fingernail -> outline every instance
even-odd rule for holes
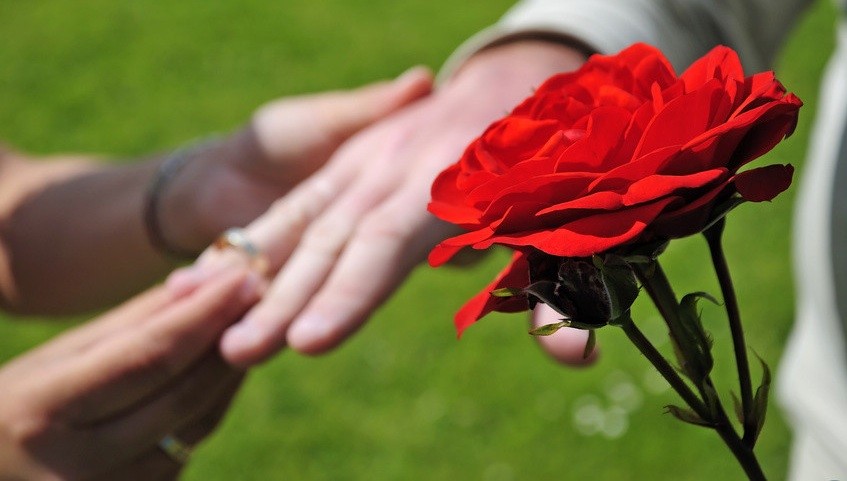
[[[219,255],[209,256],[205,253],[196,261],[192,265],[176,270],[170,275],[166,281],[166,285],[170,292],[181,294],[189,293],[205,282],[212,278],[219,276],[225,272],[235,267],[240,267],[242,263],[237,256],[223,256]]]
[[[262,277],[258,274],[256,272],[250,271],[243,282],[239,294],[239,299],[243,302],[248,303],[252,303],[256,301],[261,297],[264,281]]]
[[[413,79],[417,81],[419,77],[424,77],[422,76],[430,77],[432,76],[430,69],[424,66],[418,65],[419,66],[414,66],[406,70],[395,78],[395,83],[400,84],[412,81]]]
[[[243,353],[256,347],[260,342],[261,338],[261,334],[254,322],[251,322],[249,318],[245,318],[239,323],[234,325],[227,330],[222,337],[220,346],[223,353],[226,357],[240,357]]]
[[[171,273],[167,278],[165,282],[166,289],[174,296],[181,297],[190,293],[196,289],[202,282],[206,276],[203,273],[196,265],[181,268]]]
[[[315,346],[324,344],[331,333],[331,324],[325,317],[313,314],[305,314],[295,321],[291,326],[287,335],[289,345],[299,350],[310,351],[314,350]]]

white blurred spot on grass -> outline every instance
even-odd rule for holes
[[[623,371],[614,371],[606,378],[605,387],[605,393],[608,400],[613,407],[618,407],[629,413],[634,411],[641,407],[644,399],[644,395],[640,389],[636,386],[629,375]]]
[[[645,394],[633,380],[632,376],[623,370],[615,370],[608,374],[602,383],[604,398],[590,393],[580,397],[575,401],[572,410],[572,419],[575,430],[585,436],[601,435],[610,439],[616,439],[625,435],[630,425],[629,416],[643,406]]]
[[[575,402],[573,410],[573,420],[574,426],[579,433],[586,436],[592,436],[598,433],[602,430],[605,419],[604,410],[598,397],[590,394],[579,397]]]
[[[627,432],[629,425],[629,412],[618,406],[614,406],[605,411],[604,421],[602,427],[601,434],[608,439],[616,439],[621,437]]]

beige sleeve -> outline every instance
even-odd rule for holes
[[[636,42],[645,42],[658,47],[665,53],[677,69],[681,70],[714,45],[721,44],[729,45],[739,52],[745,64],[751,71],[770,68],[777,50],[803,9],[812,0],[524,0],[515,5],[498,23],[474,36],[457,49],[445,65],[443,75],[448,75],[474,53],[491,45],[518,38],[538,36],[545,38],[558,38],[600,53],[614,53]]]

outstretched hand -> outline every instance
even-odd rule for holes
[[[490,123],[532,92],[531,88],[554,73],[575,68],[584,60],[582,54],[558,44],[536,41],[524,41],[488,49],[474,56],[443,88],[353,136],[332,156],[329,163],[280,200],[246,229],[247,236],[269,257],[271,268],[277,274],[263,300],[225,333],[220,347],[225,358],[236,365],[250,365],[263,361],[285,345],[304,353],[317,354],[332,349],[357,330],[438,242],[455,233],[454,228],[436,219],[426,211],[432,179],[445,167],[459,157],[464,147]],[[173,274],[168,283],[176,291],[199,282],[233,261],[230,254],[213,250],[205,252],[194,266]],[[557,359],[581,363],[585,333],[571,331],[557,336],[565,341],[546,340]]]

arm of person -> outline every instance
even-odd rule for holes
[[[245,373],[232,368],[222,360],[214,347],[224,329],[258,299],[264,280],[245,268],[233,268],[191,291],[176,297],[159,285],[123,305],[24,354],[0,368],[0,384],[4,389],[0,401],[0,479],[164,480],[177,478],[187,451],[175,452],[160,441],[174,439],[186,446],[194,446],[214,430],[235,395]]]
[[[198,253],[228,227],[244,225],[267,208],[270,203],[324,163],[337,146],[356,131],[430,92],[432,75],[424,69],[414,69],[392,82],[382,82],[348,92],[333,92],[282,99],[259,108],[248,127],[218,141],[201,142],[176,153],[150,158],[140,162],[109,165],[90,158],[65,157],[37,159],[5,150],[0,159],[0,307],[17,313],[56,314],[74,313],[108,305],[142,289],[184,260],[164,254],[150,242],[150,220],[143,215],[150,206],[150,180],[157,176],[166,182],[156,192],[156,207],[153,212],[160,243],[190,255]],[[159,170],[164,160],[182,155],[183,167],[164,177]]]

